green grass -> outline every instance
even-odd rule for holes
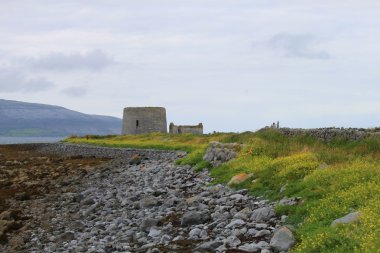
[[[215,183],[226,183],[235,175],[242,172],[252,173],[255,177],[235,187],[249,189],[251,194],[263,196],[272,200],[278,200],[284,197],[302,197],[302,203],[296,206],[279,206],[275,209],[279,215],[285,214],[289,216],[288,222],[296,228],[297,243],[291,252],[380,252],[380,137],[372,137],[359,141],[350,141],[339,139],[326,143],[306,135],[287,137],[273,130],[254,132],[204,135],[179,135],[153,134],[133,136],[116,136],[104,137],[72,138],[65,141],[117,147],[150,148],[173,150],[183,150],[190,154],[176,163],[180,164],[190,164],[198,170],[211,167],[208,162],[203,161],[203,155],[210,141],[231,142],[237,142],[244,145],[237,158],[216,168],[211,168],[211,174],[215,179]],[[330,227],[331,221],[357,209],[362,213],[360,223],[334,227]],[[286,186],[285,191],[280,192],[282,186]]]

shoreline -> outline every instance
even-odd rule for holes
[[[19,190],[8,194],[8,198],[2,201],[0,221],[7,224],[0,248],[7,252],[27,252],[31,251],[58,252],[72,251],[79,252],[145,252],[161,252],[174,251],[189,252],[197,248],[201,251],[237,252],[239,246],[242,253],[244,249],[257,247],[262,252],[271,252],[269,244],[274,233],[280,226],[281,222],[274,214],[272,203],[248,195],[245,190],[236,191],[222,185],[210,186],[212,180],[208,171],[196,172],[189,166],[174,165],[174,161],[186,153],[176,151],[142,150],[98,147],[61,143],[46,144],[0,145],[0,162],[3,171],[15,171],[8,174],[8,187],[1,181],[1,190],[13,188]],[[261,213],[263,209],[269,212],[267,217]],[[228,211],[228,216],[222,213]]]

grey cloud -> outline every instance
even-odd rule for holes
[[[33,78],[27,79],[23,74],[18,71],[12,70],[0,70],[0,92],[4,93],[21,92],[38,92],[48,90],[54,86],[52,82],[49,81],[44,78]]]
[[[81,97],[87,94],[87,89],[84,87],[71,87],[67,88],[61,91],[65,94],[69,96],[76,97]]]
[[[83,54],[79,53],[63,54],[65,53],[50,53],[49,55],[43,56],[29,60],[29,63],[32,68],[38,69],[42,69],[60,71],[83,70],[99,71],[114,63],[113,59],[109,56],[102,50],[94,50]]]
[[[311,35],[305,34],[293,34],[281,33],[277,34],[270,39],[268,43],[270,47],[274,49],[283,55],[289,57],[303,58],[314,59],[328,59],[331,57],[328,52],[319,50],[313,49],[313,46],[316,42],[315,38]]]

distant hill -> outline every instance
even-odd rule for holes
[[[61,107],[49,105],[6,100],[0,99],[0,136],[58,136],[81,135],[93,134],[98,135],[120,134],[122,122],[121,119],[115,117],[95,115],[90,115],[78,112]]]

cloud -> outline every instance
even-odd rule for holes
[[[28,61],[31,67],[35,69],[50,70],[61,71],[84,70],[97,71],[101,70],[114,63],[113,59],[109,56],[102,50],[94,50],[84,53],[73,53],[69,54],[59,53],[54,52],[47,55],[36,58],[33,58]]]
[[[281,33],[273,36],[268,42],[269,46],[277,51],[281,54],[287,57],[303,58],[314,59],[329,59],[330,55],[328,52],[314,49],[313,46],[316,42],[316,39],[312,35],[306,34],[293,34]]]
[[[27,78],[21,73],[19,71],[13,70],[0,69],[0,93],[27,92],[38,92],[48,90],[54,86],[52,82],[49,81],[44,78]]]
[[[87,94],[87,89],[84,87],[78,87],[72,86],[74,87],[65,88],[67,89],[62,90],[63,93],[69,96],[74,97],[81,97]]]

